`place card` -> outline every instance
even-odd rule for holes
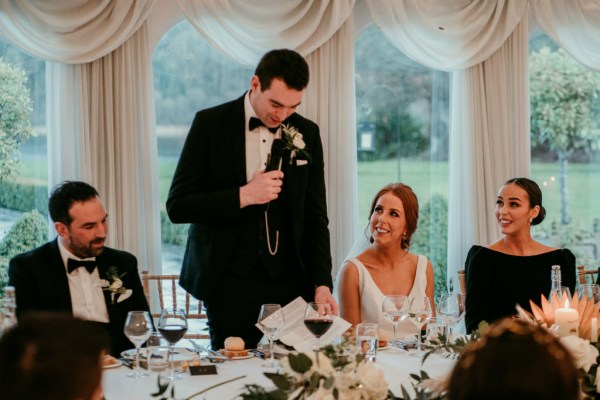
[[[217,370],[215,365],[200,365],[198,366],[189,366],[190,375],[208,375],[217,374]]]

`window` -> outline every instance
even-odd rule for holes
[[[531,113],[531,165],[532,177],[542,188],[544,206],[547,212],[545,221],[534,230],[534,237],[550,245],[569,248],[577,256],[577,264],[582,264],[589,268],[600,266],[598,259],[600,255],[600,212],[596,203],[600,193],[600,187],[597,183],[600,166],[600,103],[598,97],[600,85],[600,73],[589,70],[574,60],[542,31],[538,30],[532,33],[529,40],[530,107]]]
[[[48,239],[47,204],[47,156],[45,110],[45,62],[30,56],[6,42],[0,40],[0,274],[0,293],[7,282],[7,268],[9,260],[15,255],[40,245]]]
[[[360,232],[356,233],[362,235],[368,221],[370,205],[373,197],[384,185],[394,182],[402,182],[412,187],[419,200],[420,209],[418,230],[414,236],[411,251],[426,255],[434,266],[436,278],[436,293],[446,289],[448,165],[449,75],[423,66],[411,60],[391,44],[377,27],[365,28],[355,42],[358,181],[358,217]]]
[[[161,39],[153,53],[153,61],[156,107],[161,211],[161,229],[163,256],[163,273],[179,273],[187,236],[187,225],[171,224],[166,214],[165,205],[174,171],[189,128],[197,111],[240,97],[248,86],[254,70],[237,64],[213,49],[188,22],[184,21],[175,26]]]

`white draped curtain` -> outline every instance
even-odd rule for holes
[[[310,68],[311,78],[299,112],[314,121],[320,126],[326,162],[326,179],[334,271],[342,261],[353,240],[352,234],[355,230],[354,214],[357,206],[356,179],[356,158],[354,104],[354,68],[353,35],[350,16],[354,5],[354,0],[292,0],[275,2],[270,0],[257,0],[250,2],[243,0],[177,0],[188,20],[206,40],[226,55],[239,63],[254,66],[267,51],[276,48],[291,48],[306,57]]]
[[[0,35],[23,50],[47,61],[47,109],[49,182],[51,186],[65,179],[85,180],[97,188],[109,214],[108,245],[129,251],[136,255],[142,269],[160,270],[160,230],[158,212],[158,182],[151,59],[145,22],[156,0],[119,0],[91,1],[71,0],[53,1],[1,0],[0,5]]]
[[[451,71],[449,185],[448,278],[453,279],[456,287],[456,271],[462,267],[470,246],[474,244],[487,244],[498,237],[492,212],[497,187],[509,177],[528,174],[529,150],[529,122],[527,98],[527,40],[525,18],[528,2],[504,0],[477,1],[467,0],[447,2],[415,0],[365,0],[372,18],[391,43],[417,62],[435,69]]]

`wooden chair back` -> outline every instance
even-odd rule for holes
[[[588,283],[595,284],[597,279],[598,269],[586,270],[584,265],[580,265],[578,266],[577,267],[577,273],[579,284],[582,285]],[[591,277],[591,282],[588,282],[588,277]]]
[[[150,304],[151,282],[156,282],[160,310],[167,308],[179,308],[184,310],[188,319],[203,320],[207,320],[207,316],[204,312],[202,301],[193,299],[193,303],[189,293],[178,285],[179,275],[151,275],[147,270],[141,271],[141,278],[145,295],[149,305]],[[209,333],[193,333],[189,332],[183,337],[187,339],[210,339]],[[160,312],[151,314],[153,318],[160,318]]]
[[[460,289],[460,292],[465,299],[466,297],[466,279],[465,270],[460,268],[457,272]]]

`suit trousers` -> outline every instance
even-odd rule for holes
[[[314,288],[307,284],[300,271],[290,273],[273,279],[262,264],[258,263],[246,274],[227,273],[217,286],[210,297],[204,301],[206,309],[212,348],[216,350],[224,348],[224,342],[227,337],[234,336],[240,337],[244,340],[246,348],[255,348],[262,336],[262,332],[256,327],[260,310],[262,304],[279,304],[283,307],[300,295],[307,301],[313,301],[314,295]]]

